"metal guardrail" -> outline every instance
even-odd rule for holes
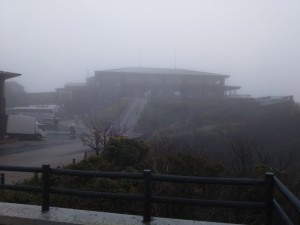
[[[273,222],[273,211],[277,212],[279,216],[285,224],[289,225],[293,224],[291,220],[274,197],[274,192],[275,186],[296,210],[300,218],[300,201],[275,177],[273,173],[265,173],[265,179],[231,178],[194,177],[188,176],[162,175],[158,174],[152,174],[151,170],[145,170],[141,173],[106,172],[94,171],[88,171],[64,169],[58,169],[50,168],[50,165],[43,165],[42,168],[34,167],[4,166],[0,166],[0,171],[8,171],[25,172],[42,173],[42,187],[19,185],[12,185],[4,184],[4,177],[1,176],[1,180],[0,189],[24,191],[34,192],[42,194],[42,212],[48,212],[50,205],[50,194],[60,194],[87,197],[96,197],[112,199],[116,199],[140,201],[144,203],[143,216],[143,222],[151,222],[152,208],[152,203],[162,203],[213,207],[232,208],[259,209],[265,211],[265,225],[271,225]],[[261,202],[252,202],[230,201],[197,199],[173,197],[157,196],[152,196],[152,181],[189,183],[196,184],[234,185],[261,186],[265,187],[265,199]],[[135,179],[144,181],[144,189],[143,193],[132,194],[122,193],[96,192],[53,187],[50,184],[50,174],[75,176],[96,177],[106,178],[127,179]]]
[[[292,193],[291,193],[285,185],[276,177],[274,177],[274,185],[275,187],[288,202],[294,209],[297,214],[298,218],[297,224],[300,224],[300,202],[298,198]],[[294,224],[287,214],[283,209],[276,199],[273,199],[274,208],[278,215],[281,219],[286,225],[294,225]]]

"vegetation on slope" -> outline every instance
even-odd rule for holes
[[[155,98],[148,101],[148,103],[140,119],[137,129],[140,132],[151,132],[171,126],[183,124],[181,126],[190,128],[199,127],[210,124],[219,124],[225,122],[230,122],[239,120],[248,115],[250,110],[259,106],[254,101],[250,100],[243,101],[243,102],[230,99],[216,99],[206,100],[184,99],[155,99]]]
[[[129,139],[125,137],[113,137],[108,142],[103,152],[97,156],[93,156],[76,164],[67,165],[65,168],[70,169],[82,170],[138,172],[145,168],[151,169],[154,173],[191,176],[223,177],[228,175],[228,171],[231,170],[230,165],[223,164],[184,152],[174,153],[164,153],[154,154],[146,143],[142,141]],[[222,199],[248,201],[261,201],[263,198],[262,192],[256,188],[248,187],[225,187],[221,185],[178,184],[161,182],[153,184],[153,195],[181,197],[205,199]],[[262,218],[262,212],[251,212],[240,210],[238,213],[234,210],[210,208],[186,207],[175,205],[154,204],[153,211],[153,216],[191,219],[196,220],[202,220],[219,221],[235,223],[259,223]],[[114,179],[53,175],[51,178],[51,185],[58,187],[101,192],[130,193],[143,193],[143,183],[135,180]],[[109,200],[105,199],[72,197],[61,195],[51,195],[51,206],[63,207],[131,214],[142,214],[143,205],[139,202],[118,200]],[[5,191],[5,195],[1,195],[1,201],[40,204],[41,197],[34,194],[23,193],[10,191]],[[263,176],[264,172],[271,169],[268,165],[252,165],[252,166],[241,164],[241,167],[247,166],[246,170],[255,172],[254,176],[259,177]],[[41,185],[41,178],[36,175],[31,179],[23,181],[26,185]],[[282,174],[280,170],[274,172]]]
[[[143,130],[148,133],[145,140],[151,145],[151,151],[157,153],[161,152],[170,153],[180,152],[184,151],[194,155],[199,155],[212,160],[218,160],[219,162],[228,164],[233,150],[237,147],[251,151],[253,163],[266,163],[283,170],[296,171],[299,166],[297,162],[300,158],[300,153],[298,150],[300,146],[300,111],[298,106],[293,103],[264,106],[260,106],[257,102],[248,100],[242,101],[231,99],[205,101],[185,100],[174,100],[170,101],[161,99],[153,99],[147,106],[139,122],[139,129]],[[295,178],[297,181],[300,177]]]
[[[69,165],[65,168],[85,170],[138,172],[145,168],[149,168],[155,173],[192,176],[237,177],[262,177],[266,171],[275,172],[294,193],[299,196],[299,181],[298,168],[300,140],[300,114],[299,107],[291,104],[261,107],[254,102],[215,101],[205,102],[188,100],[184,102],[180,100],[174,100],[166,102],[162,100],[150,100],[139,123],[139,131],[151,132],[146,141],[134,140],[123,137],[111,137],[101,154],[75,164]],[[188,185],[164,183],[153,185],[153,195],[176,196],[206,199],[222,199],[256,201],[263,198],[263,191],[248,187],[229,188],[220,186],[200,185]],[[261,213],[255,211],[231,210],[177,206],[173,205],[154,205],[154,216],[217,221],[236,223],[258,224],[262,221]],[[53,176],[51,180],[52,184],[60,187],[80,189],[84,190],[135,193],[142,193],[143,188],[141,183],[137,181],[93,178],[64,177]],[[142,207],[141,203],[117,200],[93,199],[52,195],[51,200],[51,205],[130,214],[141,214]],[[5,201],[16,201],[24,203],[39,203],[40,197],[25,193],[20,194],[5,190],[6,194],[0,197]],[[29,180],[25,181],[26,184],[37,185],[41,183],[40,177],[36,176]]]

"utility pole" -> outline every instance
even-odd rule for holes
[[[140,70],[141,66],[141,51],[139,48],[138,57],[138,67]]]
[[[174,53],[174,69],[177,69],[177,52],[175,48]]]

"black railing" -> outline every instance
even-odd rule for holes
[[[276,188],[281,194],[285,198],[295,211],[296,212],[298,219],[297,217],[298,220],[296,224],[300,224],[300,202],[294,194],[290,192],[284,184],[276,177],[274,177],[274,183]],[[294,224],[287,214],[283,209],[279,203],[276,199],[273,199],[273,202],[274,208],[278,215],[281,219],[286,225],[292,225]]]
[[[273,192],[276,187],[294,208],[300,220],[300,203],[298,199],[275,177],[273,173],[265,173],[265,179],[231,178],[222,178],[200,177],[182,176],[166,175],[152,174],[150,170],[144,170],[143,173],[104,172],[94,171],[88,171],[52,168],[48,165],[43,165],[42,168],[34,167],[0,166],[0,171],[30,172],[42,174],[42,186],[38,187],[34,186],[4,184],[4,177],[2,173],[1,180],[0,189],[24,191],[34,192],[42,194],[42,212],[48,212],[50,205],[50,194],[56,194],[73,195],[85,197],[98,197],[102,198],[141,201],[144,205],[143,214],[143,221],[147,222],[151,221],[152,211],[152,204],[157,203],[180,204],[184,205],[201,206],[229,208],[260,209],[264,211],[265,217],[265,225],[272,225],[273,211],[275,211],[286,225],[290,225],[294,224],[284,211],[278,202],[274,197]],[[174,182],[200,184],[231,185],[261,186],[265,188],[265,201],[257,202],[210,200],[172,197],[156,196],[152,195],[152,181],[169,182]],[[144,193],[131,194],[125,193],[95,192],[53,187],[50,183],[50,174],[62,175],[92,177],[124,179],[136,179],[144,182]]]

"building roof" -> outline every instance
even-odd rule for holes
[[[88,85],[85,83],[75,83],[69,82],[65,84],[65,87],[84,87]]]
[[[151,74],[160,74],[179,75],[186,75],[205,76],[218,76],[226,78],[231,77],[228,75],[220,74],[203,72],[199,71],[190,70],[182,69],[177,69],[157,68],[145,68],[133,67],[129,67],[127,68],[114,69],[110,70],[98,71],[95,72],[111,72],[128,73]]]
[[[22,75],[20,74],[10,72],[0,71],[0,79],[7,79],[16,77]]]

